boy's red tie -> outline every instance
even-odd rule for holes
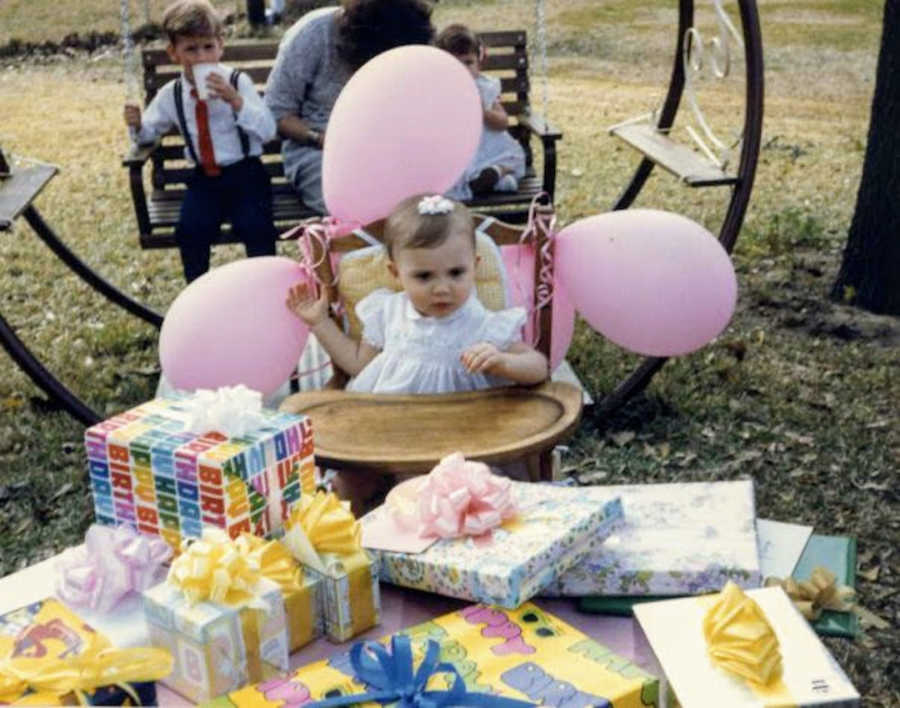
[[[206,175],[211,177],[220,175],[221,171],[216,163],[213,145],[209,127],[209,123],[208,108],[206,102],[197,99],[197,93],[195,89],[191,89],[191,95],[195,100],[195,113],[198,135],[198,145],[202,169]]]

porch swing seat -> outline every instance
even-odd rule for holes
[[[375,474],[426,473],[448,454],[459,451],[467,458],[497,465],[525,461],[531,480],[552,479],[552,448],[576,429],[584,402],[581,388],[565,381],[547,381],[534,386],[509,386],[469,392],[434,395],[404,395],[361,393],[335,389],[306,391],[289,396],[280,406],[283,411],[307,414],[312,420],[317,461],[327,467],[370,470]],[[356,266],[378,274],[387,273],[380,250],[354,235],[323,242],[311,239],[309,243],[320,283],[335,283],[331,257],[341,257],[341,274],[337,285],[324,286],[332,302],[342,301],[350,315],[354,302],[367,294],[359,283],[369,281],[370,291],[385,284],[378,275],[361,278]],[[505,277],[499,246],[518,244],[526,227],[515,226],[476,214],[479,262],[474,276],[480,301],[491,310],[505,306]],[[546,354],[550,351],[551,307],[543,307],[538,318],[538,348]],[[348,317],[351,336],[358,335],[358,323]],[[537,229],[537,250],[545,243],[543,233]],[[380,238],[380,223],[366,228]]]

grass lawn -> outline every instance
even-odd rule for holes
[[[753,478],[760,516],[815,525],[817,533],[854,535],[859,539],[859,602],[891,625],[888,630],[869,628],[855,641],[827,640],[870,706],[900,706],[900,559],[898,381],[899,320],[854,310],[827,300],[853,210],[865,143],[883,6],[868,0],[761,1],[766,60],[766,115],[756,188],[734,256],[740,285],[738,310],[728,329],[708,348],[668,363],[645,390],[610,419],[588,412],[564,459],[565,470],[584,484]],[[121,54],[112,47],[85,54],[6,59],[0,66],[0,146],[19,163],[29,158],[58,164],[61,171],[35,203],[44,217],[83,259],[125,291],[163,311],[183,286],[176,252],[140,251],[125,172],[118,163],[127,143],[120,117],[126,82]],[[548,114],[564,134],[559,157],[558,206],[561,224],[608,209],[637,163],[637,155],[607,135],[606,127],[652,108],[664,92],[670,65],[677,3],[570,0],[548,3]],[[157,332],[111,306],[70,274],[21,222],[0,237],[0,311],[52,370],[99,411],[114,414],[153,395],[158,373]],[[0,357],[0,576],[77,543],[92,517],[79,424],[54,408],[4,353]],[[11,40],[58,41],[74,30],[118,31],[117,4],[92,0],[61,4],[42,0],[0,1],[0,46]],[[717,231],[727,201],[723,189],[690,190],[657,170],[636,205],[678,211]],[[595,395],[609,391],[637,362],[579,323],[569,359]],[[533,3],[527,0],[441,0],[435,22],[464,21],[479,29],[533,27]],[[740,63],[734,80],[702,86],[701,105],[723,136],[731,136],[741,108]],[[237,258],[240,248],[219,248],[216,264]],[[712,14],[704,3],[699,27],[712,31]],[[142,22],[144,3],[134,3],[133,25]],[[542,78],[535,74],[532,94],[541,102]],[[151,16],[157,19],[164,2],[151,0]]]

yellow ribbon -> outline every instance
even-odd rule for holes
[[[337,555],[345,571],[349,572],[370,562],[362,548],[360,525],[348,508],[333,494],[319,491],[313,496],[302,496],[299,504],[295,505],[286,524],[285,543],[298,561],[326,574],[327,559],[322,557],[329,554]]]
[[[303,584],[304,575],[301,567],[283,544],[276,540],[268,541],[250,534],[242,534],[236,541],[242,552],[255,559],[263,576],[279,585],[284,602],[287,624],[290,650],[295,651],[313,639],[315,633],[316,619],[315,595],[312,588]]]
[[[703,630],[707,643],[707,651],[714,664],[723,669],[756,684],[766,686],[781,677],[782,663],[778,640],[772,628],[758,604],[744,593],[735,583],[729,581],[705,615],[703,621]]]
[[[286,524],[285,543],[296,559],[329,577],[336,578],[346,574],[351,615],[351,637],[372,626],[376,620],[376,610],[372,587],[371,563],[361,544],[361,527],[349,509],[332,493],[326,493],[320,491],[313,496],[302,496],[299,504],[295,505]]]
[[[180,589],[191,606],[206,600],[235,607],[249,603],[253,606],[257,595],[255,588],[261,576],[258,560],[249,555],[220,528],[206,527],[200,540],[184,543],[181,555],[173,561],[166,581]]]
[[[766,578],[765,587],[780,586],[784,590],[794,604],[807,620],[812,621],[818,619],[823,610],[831,610],[841,612],[849,612],[853,610],[854,604],[851,599],[855,594],[853,589],[847,586],[837,586],[836,577],[830,570],[818,565],[812,572],[809,580],[798,582],[792,578],[787,578],[783,580],[776,578]]]
[[[170,674],[173,667],[173,658],[167,650],[155,648],[141,648],[119,649],[111,647],[109,640],[100,634],[93,633],[85,650],[80,653],[64,658],[12,657],[16,641],[10,637],[0,637],[0,689],[0,703],[18,703],[22,705],[60,705],[65,694],[75,692],[80,702],[84,701],[83,693],[103,686],[158,680]],[[36,692],[24,697],[27,690]]]
[[[262,538],[245,532],[237,540],[236,544],[240,552],[249,558],[257,565],[262,576],[276,583],[280,586],[283,595],[287,596],[303,588],[303,573],[302,569],[284,545],[277,540],[267,541]]]

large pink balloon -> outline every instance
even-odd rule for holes
[[[284,257],[268,256],[238,260],[210,271],[193,282],[178,295],[165,316],[160,335],[159,348],[162,371],[170,383],[181,389],[213,388],[241,384],[265,394],[272,393],[286,381],[296,366],[308,334],[307,326],[287,309],[285,302],[289,287],[304,280],[304,274],[297,262]]]
[[[454,184],[471,160],[479,142],[482,128],[482,108],[474,81],[461,62],[448,53],[429,46],[414,45],[396,48],[380,54],[361,67],[350,79],[337,99],[326,130],[322,174],[323,196],[330,215],[340,218],[368,223],[386,216],[400,200],[421,192],[443,193]]]
[[[501,253],[507,273],[507,300],[513,306],[523,306],[528,312],[533,308],[534,298],[534,249],[528,246],[514,245],[501,246]],[[554,278],[552,308],[551,351],[550,362],[551,370],[555,370],[565,357],[574,334],[575,310],[558,276]],[[531,343],[533,334],[533,318],[528,319],[525,329],[525,339]]]
[[[717,239],[702,226],[678,214],[646,209],[630,209],[588,217],[566,227],[558,234],[555,253],[558,273],[578,311],[593,328],[617,344],[631,351],[650,356],[676,356],[696,350],[717,336],[729,322],[736,304],[737,283],[731,260]]]

